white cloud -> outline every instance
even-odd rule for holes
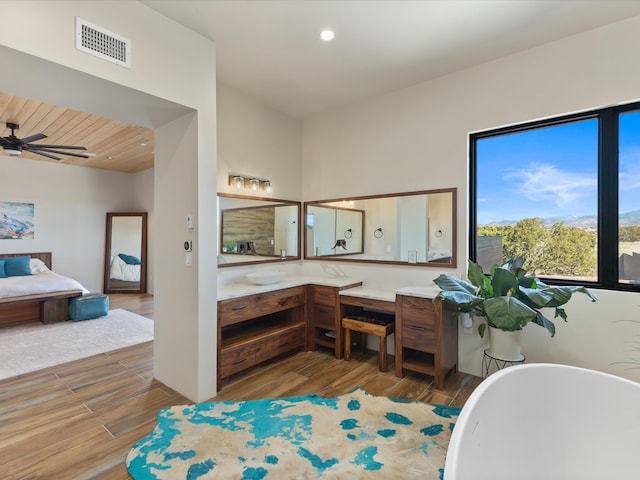
[[[562,170],[551,164],[532,164],[527,167],[522,167],[517,169],[510,169],[503,177],[504,181],[509,181],[515,188],[515,193],[522,195],[532,201],[552,201],[557,207],[566,208],[585,198],[592,198],[596,195],[597,181],[594,174],[585,174],[574,171]]]
[[[620,173],[619,178],[619,187],[621,191],[626,191],[640,188],[640,147],[627,147],[620,151],[619,168]]]

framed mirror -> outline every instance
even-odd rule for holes
[[[457,223],[456,214],[457,188],[443,189],[325,200],[304,203],[304,225],[305,259],[316,260],[332,260],[457,268],[456,227]],[[337,214],[338,210],[349,212],[352,216],[348,224],[358,224],[357,218],[363,219],[361,233],[351,245],[352,251],[340,247],[342,238],[349,232],[342,220],[318,222],[320,215],[332,217],[325,212],[333,211]],[[355,236],[356,230],[349,226]]]
[[[301,202],[241,195],[218,193],[218,223],[219,235],[218,266],[223,267],[301,259],[300,243]]]
[[[108,212],[106,219],[106,232],[103,287],[105,293],[146,293],[147,249],[147,212]]]
[[[353,209],[337,204],[327,205],[309,205],[306,212],[306,226],[307,232],[306,257],[355,255],[364,253],[363,248],[364,242],[363,233],[365,212],[363,210]]]

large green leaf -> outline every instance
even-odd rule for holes
[[[484,300],[484,309],[489,325],[507,331],[513,331],[522,329],[527,323],[534,320],[537,316],[537,312],[514,297],[506,296],[502,296]]]
[[[547,318],[539,311],[537,311],[537,313],[536,317],[532,321],[537,324],[545,328],[550,332],[552,338],[555,334],[555,326],[553,322]]]
[[[482,288],[484,284],[485,276],[480,266],[469,259],[468,264],[468,271],[467,275],[470,282],[478,288]]]
[[[597,301],[597,296],[582,286],[546,286],[534,289],[520,288],[520,299],[529,305],[535,308],[541,308],[548,307],[552,308],[564,305],[571,299],[573,293],[578,292],[588,295],[593,301]],[[522,298],[523,295],[526,296],[531,303]]]
[[[477,292],[477,288],[473,285],[465,281],[445,274],[442,274],[433,281],[441,290],[446,291],[452,291],[465,292],[473,295]]]
[[[520,286],[518,294],[518,299],[532,308],[542,308],[547,306],[553,299],[553,292],[548,287],[540,289],[534,288],[525,288]]]
[[[507,295],[511,292],[515,292],[518,287],[518,278],[510,271],[503,268],[496,268],[491,281],[493,288],[493,295],[497,297]]]
[[[433,301],[434,303],[438,301],[442,300],[457,307],[458,310],[462,312],[470,312],[475,310],[477,306],[481,305],[483,303],[484,299],[464,291],[440,291]]]

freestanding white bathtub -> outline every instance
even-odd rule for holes
[[[529,364],[506,368],[492,375],[481,383],[471,395],[463,408],[452,433],[445,464],[444,480],[640,480],[640,384],[617,376],[570,366],[550,364]]]

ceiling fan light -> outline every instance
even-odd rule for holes
[[[22,151],[17,149],[9,148],[5,148],[3,147],[5,153],[6,153],[13,156],[20,155]]]

